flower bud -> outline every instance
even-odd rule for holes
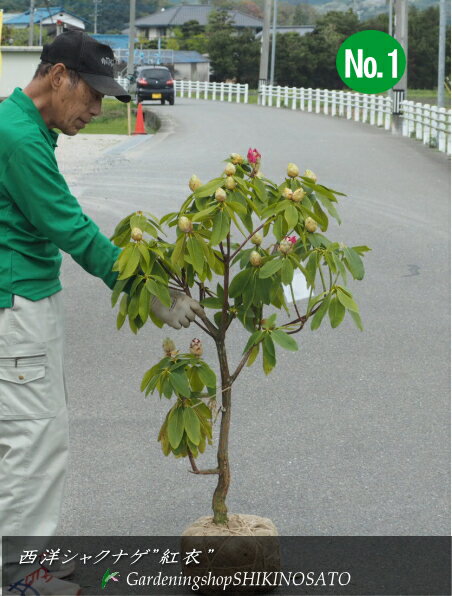
[[[287,239],[283,239],[280,243],[278,249],[279,247],[279,251],[283,254],[287,254],[292,251],[293,245],[291,241]]]
[[[235,153],[231,153],[230,157],[232,164],[242,164],[243,162],[243,157],[239,154]]]
[[[226,179],[225,184],[226,189],[230,190],[234,190],[235,189],[237,185],[236,182],[232,176],[228,176]]]
[[[262,262],[262,258],[260,254],[256,251],[252,251],[250,255],[250,259],[249,260],[252,266],[257,267],[261,266]]]
[[[311,217],[307,217],[305,221],[305,227],[308,232],[315,232],[317,229],[317,223]]]
[[[317,178],[316,174],[312,171],[308,169],[304,172],[303,176],[309,179],[313,182],[315,183],[317,182]]]
[[[141,229],[137,227],[132,228],[131,237],[134,241],[141,241],[143,236],[143,233]]]
[[[250,239],[252,243],[258,246],[261,245],[261,244],[263,240],[262,236],[260,233],[256,232]]]
[[[178,222],[178,226],[181,231],[185,233],[189,233],[193,231],[193,224],[190,219],[185,216],[181,216]]]
[[[193,192],[202,185],[201,180],[194,174],[193,174],[190,179],[189,182],[189,187],[192,191]]]
[[[227,163],[225,169],[224,168],[224,172],[227,176],[231,176],[235,174],[236,172],[235,164],[234,166],[231,162]]]
[[[201,340],[197,338],[195,338],[191,341],[190,346],[190,352],[194,355],[199,357],[202,356],[203,352],[203,348]]]
[[[285,199],[292,200],[293,198],[293,192],[290,188],[286,187],[283,190],[282,195]]]
[[[297,203],[302,201],[302,200],[306,194],[303,188],[299,188],[293,192],[293,195],[292,200]]]
[[[215,199],[219,202],[223,202],[226,200],[227,196],[227,195],[224,189],[220,187],[220,188],[217,189],[215,193]]]
[[[294,178],[299,175],[299,169],[297,165],[293,163],[289,163],[287,167],[287,174],[289,177]]]
[[[176,347],[174,343],[171,339],[167,337],[163,342],[162,345],[164,351],[167,356],[170,356],[172,352],[176,352]]]

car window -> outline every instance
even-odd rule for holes
[[[171,78],[171,74],[168,70],[156,69],[145,69],[140,72],[140,76],[144,77],[150,79],[148,78],[159,80],[168,80],[168,78]]]

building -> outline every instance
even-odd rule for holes
[[[34,24],[47,31],[50,35],[54,35],[64,30],[73,29],[85,31],[87,21],[68,11],[61,7],[47,7],[45,8],[34,8],[33,20]],[[9,14],[4,14],[3,25],[16,28],[28,28],[30,23],[30,10],[21,13]]]
[[[202,26],[208,25],[208,18],[211,11],[215,10],[215,6],[205,5],[180,5],[174,7],[160,10],[152,14],[137,19],[135,23],[137,31],[137,35],[142,36],[148,39],[155,39],[163,37],[171,37],[171,30],[184,24],[190,21],[196,21]],[[262,30],[263,22],[262,20],[248,15],[238,10],[227,10],[228,13],[235,28],[239,29],[248,28],[252,29],[256,34]],[[128,33],[128,28],[121,33]]]

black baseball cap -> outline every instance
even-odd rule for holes
[[[56,37],[52,43],[44,45],[40,58],[42,62],[46,62],[54,64],[61,63],[67,67],[78,72],[81,78],[91,87],[102,94],[112,96],[123,102],[130,102],[131,97],[124,88],[114,80],[113,66],[116,61],[112,49],[107,44],[102,44],[82,31],[69,30]]]

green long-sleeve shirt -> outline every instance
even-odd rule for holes
[[[112,271],[112,267],[120,252],[99,230],[98,226],[83,212],[77,200],[71,193],[58,167],[54,152],[58,135],[47,127],[40,113],[30,98],[17,88],[10,97],[0,104],[0,308],[12,307],[12,296],[16,294],[35,301],[54,294],[61,289],[59,275],[62,257],[59,248],[68,254],[88,272],[102,279],[112,289],[118,274]]]

